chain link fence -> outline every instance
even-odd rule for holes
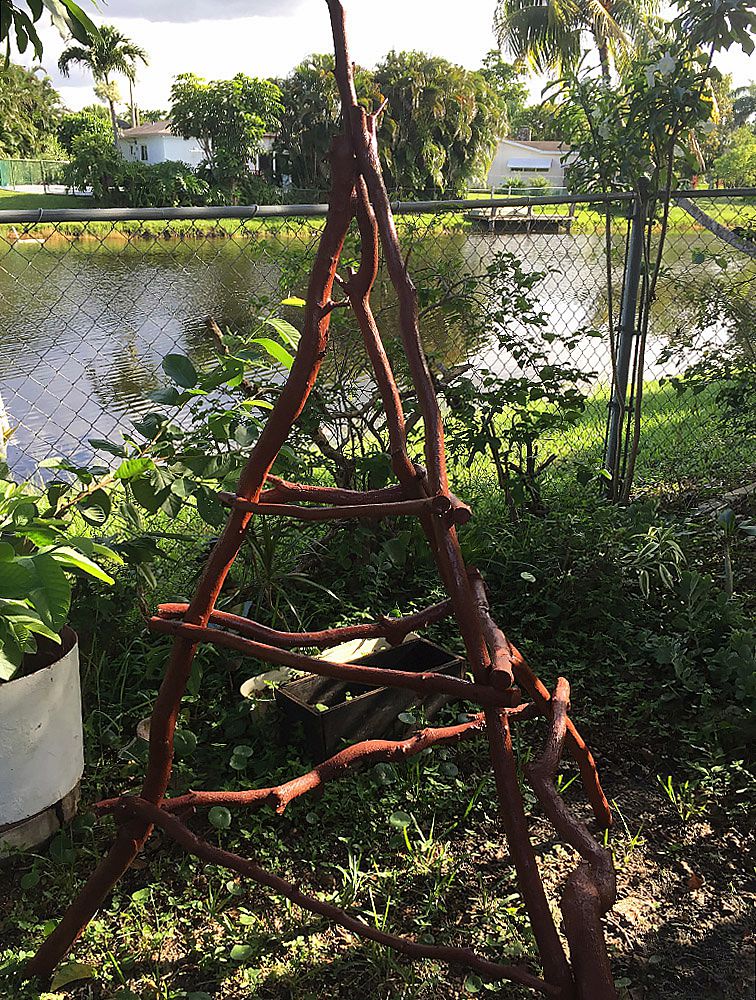
[[[10,465],[19,475],[31,475],[42,460],[59,455],[80,463],[92,455],[91,438],[110,438],[156,405],[145,397],[164,382],[160,359],[168,353],[186,353],[201,365],[216,349],[206,321],[210,316],[221,328],[243,333],[261,313],[276,311],[297,325],[302,314],[281,301],[303,294],[326,210],[318,205],[256,207],[236,209],[0,211],[0,417]],[[533,276],[532,294],[543,316],[542,329],[554,357],[579,369],[586,407],[569,427],[556,426],[541,446],[543,456],[554,454],[548,473],[554,489],[575,482],[574,470],[597,470],[602,463],[612,376],[612,356],[627,253],[632,197],[618,194],[599,201],[582,198],[482,198],[459,202],[397,204],[398,226],[420,296],[425,346],[439,384],[463,367],[474,374],[510,376],[519,370],[515,356],[489,322],[497,290],[489,286],[492,265],[503,253],[510,267]],[[756,190],[685,192],[673,200],[643,366],[644,387],[636,487],[666,492],[696,482],[733,481],[755,460],[753,441],[722,420],[715,383],[682,392],[675,379],[703,360],[736,350],[753,363],[756,259]],[[372,391],[345,310],[336,310],[332,354],[323,377],[355,406]],[[401,363],[395,307],[389,281],[380,275],[374,305],[391,354]],[[346,246],[347,262],[359,256],[355,233]],[[508,335],[516,339],[519,320],[515,315]],[[340,447],[338,425],[329,430]]]
[[[13,188],[28,186],[35,186],[61,185],[65,183],[65,169],[68,165],[68,161],[60,160],[38,159],[0,158],[0,187]]]

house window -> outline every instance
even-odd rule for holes
[[[547,173],[551,168],[552,163],[551,159],[541,158],[519,157],[509,159],[507,166],[510,171],[518,173]]]
[[[142,161],[148,161],[148,149],[147,145],[143,144],[140,147],[140,155]]]

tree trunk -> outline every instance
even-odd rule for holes
[[[118,148],[118,125],[114,102],[108,97],[108,103],[110,112],[113,135],[113,142],[115,147]]]
[[[603,38],[596,34],[595,35],[598,50],[603,81],[607,84],[611,84],[611,63],[608,42]]]
[[[129,90],[130,104],[131,126],[136,128],[139,124],[139,119],[137,110],[134,99],[134,83],[133,79],[129,78]]]

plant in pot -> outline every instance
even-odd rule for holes
[[[71,523],[49,516],[45,497],[27,484],[13,483],[6,467],[0,466],[0,851],[32,847],[48,838],[75,813],[79,782],[83,769],[83,743],[77,636],[67,624],[72,592],[72,576],[85,575],[111,585],[114,580],[94,561],[98,557],[120,561],[115,553],[90,538],[75,535]]]

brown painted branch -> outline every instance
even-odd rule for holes
[[[416,471],[408,456],[405,420],[401,396],[373,314],[370,298],[379,270],[379,237],[377,224],[364,179],[358,176],[356,189],[357,195],[356,214],[361,240],[360,266],[345,285],[344,290],[350,300],[376,379],[388,428],[393,469],[403,487],[414,495],[422,495],[417,479]],[[371,141],[375,143],[375,130],[371,135]]]
[[[440,411],[420,339],[418,313],[417,292],[407,272],[396,232],[390,201],[383,178],[376,145],[373,139],[375,130],[357,99],[347,41],[343,5],[337,0],[327,0],[331,19],[336,59],[335,75],[342,103],[344,118],[350,131],[359,170],[365,181],[376,219],[389,275],[399,297],[400,331],[423,417],[426,437],[426,456],[431,492],[446,491],[448,487],[443,444],[444,439]]]
[[[418,754],[429,747],[453,744],[483,733],[485,726],[484,714],[480,713],[466,723],[450,727],[422,729],[404,741],[378,740],[364,741],[346,748],[303,775],[275,787],[238,791],[195,791],[163,801],[162,808],[174,814],[188,809],[220,805],[258,806],[271,805],[280,816],[293,800],[310,792],[322,789],[327,782],[341,779],[355,767],[382,762],[402,761]],[[95,804],[93,808],[98,812],[112,811],[122,801],[122,797]],[[508,711],[519,718],[527,715],[532,706],[524,705]]]
[[[348,506],[362,504],[376,504],[399,501],[407,499],[401,486],[395,486],[369,491],[348,490],[335,487],[314,486],[289,482],[274,476],[268,475],[266,482],[274,484],[271,488],[267,488],[260,494],[260,501],[266,503],[277,503],[289,501],[308,503],[324,503],[334,506]]]
[[[566,738],[569,685],[566,679],[559,677],[552,701],[552,719],[549,734],[541,757],[525,771],[544,811],[562,839],[576,850],[585,861],[567,879],[560,905],[570,949],[579,1000],[618,1000],[618,994],[614,985],[600,918],[613,906],[616,896],[616,881],[611,854],[597,843],[583,823],[572,814],[554,782]]]
[[[323,648],[358,639],[386,638],[392,645],[400,645],[411,632],[423,629],[449,616],[452,610],[451,603],[448,599],[415,613],[397,618],[382,617],[376,622],[312,632],[292,633],[275,630],[246,618],[213,610],[208,623],[229,628],[248,638],[283,648],[312,647]],[[166,604],[158,606],[158,616],[168,619],[183,619],[188,608],[188,604]]]
[[[512,650],[507,638],[492,617],[486,587],[480,572],[472,567],[468,567],[468,575],[476,602],[485,640],[492,658],[490,681],[493,687],[501,690],[510,688],[514,683],[513,661]]]
[[[487,978],[498,980],[509,980],[551,996],[558,997],[560,993],[521,967],[499,965],[478,956],[469,949],[424,945],[374,928],[333,905],[306,894],[293,884],[261,868],[254,862],[214,846],[198,837],[179,820],[153,804],[142,800],[127,800],[119,807],[124,816],[133,816],[158,827],[187,852],[208,863],[234,871],[270,889],[303,909],[318,914],[358,936],[369,939],[414,958],[425,958],[463,966]]]
[[[326,0],[331,18],[336,61],[335,75],[342,102],[343,118],[352,141],[359,172],[365,181],[369,201],[372,207],[390,278],[398,297],[401,335],[424,423],[426,464],[428,469],[428,492],[432,495],[448,493],[444,436],[439,405],[420,339],[417,293],[408,273],[399,242],[375,140],[374,122],[358,104],[353,76],[353,65],[349,55],[343,6],[339,0]],[[480,628],[476,621],[476,611],[463,560],[452,524],[440,525],[428,519],[423,525],[435,555],[439,571],[454,605],[455,613],[475,680],[480,683],[487,678],[489,658]]]
[[[332,154],[333,176],[330,207],[309,282],[302,337],[287,382],[241,476],[238,493],[251,500],[257,500],[266,477],[293,424],[302,411],[321,366],[328,340],[329,317],[322,314],[322,307],[330,298],[335,274],[353,213],[354,161],[350,140],[344,136],[335,139]],[[27,965],[27,975],[47,980],[113,887],[127,869],[151,833],[150,823],[137,820],[121,828],[109,854],[90,877],[59,923]],[[148,763],[142,791],[143,798],[156,803],[161,801],[169,784],[173,755],[173,737],[180,704],[190,675],[196,643],[180,634],[175,642],[152,714]],[[186,616],[189,621],[205,624],[244,539],[250,515],[234,510],[208,561]]]
[[[560,988],[566,998],[572,995],[572,977],[562,945],[556,930],[539,872],[533,848],[529,838],[526,818],[518,781],[509,725],[507,716],[490,707],[485,712],[490,751],[499,800],[499,814],[507,836],[511,857],[516,869],[518,880],[542,961],[546,981]]]
[[[177,637],[184,637],[195,645],[201,642],[228,648],[263,661],[285,666],[338,680],[371,686],[397,687],[415,691],[423,695],[434,693],[482,704],[512,707],[519,701],[519,690],[515,688],[508,692],[497,692],[487,686],[448,676],[425,672],[417,673],[326,661],[277,648],[219,630],[189,623],[153,617],[147,624],[152,631]]]
[[[597,821],[604,828],[610,828],[613,821],[610,807],[602,788],[595,760],[590,750],[572,721],[568,718],[566,723],[567,729],[566,741],[569,752],[578,765],[581,773],[581,780]],[[516,681],[529,695],[547,718],[551,718],[551,696],[548,690],[530,667],[516,647],[509,643],[513,656],[513,667]]]
[[[453,509],[450,499],[445,496],[385,503],[350,506],[338,506],[321,508],[282,504],[273,504],[252,502],[229,493],[223,492],[218,494],[218,498],[222,503],[235,509],[259,516],[282,516],[305,521],[322,522],[335,520],[360,519],[378,519],[397,516],[417,516],[424,513],[447,514]]]

